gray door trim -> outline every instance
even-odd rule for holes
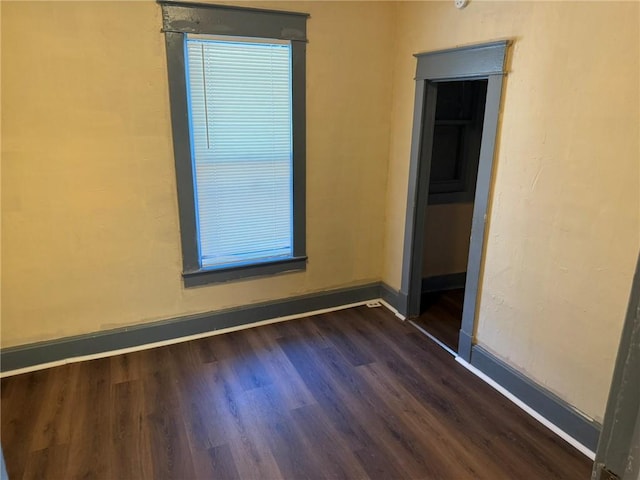
[[[629,461],[627,465],[627,469],[623,477],[623,480],[640,480],[640,413],[637,418],[633,437],[631,442],[631,446],[629,456]]]
[[[419,310],[422,285],[423,243],[421,239],[424,235],[426,217],[425,213],[428,201],[428,191],[430,171],[430,165],[421,165],[420,159],[422,148],[431,149],[433,144],[433,129],[430,130],[428,135],[423,139],[421,134],[423,125],[426,121],[433,124],[435,117],[437,87],[432,83],[425,81],[417,81],[416,86],[413,130],[412,135],[411,160],[409,174],[409,194],[405,225],[411,225],[412,230],[421,233],[417,235],[407,235],[407,227],[405,227],[403,270],[402,278],[401,296],[406,296],[406,304],[401,312],[407,318]],[[415,289],[420,288],[420,293],[416,294]],[[414,158],[419,160],[414,163]]]
[[[630,478],[635,479],[640,471],[640,444],[640,389],[637,382],[640,377],[640,255],[637,261],[634,279],[632,284],[628,308],[622,332],[602,429],[595,460],[592,479],[600,480],[604,468],[624,479]]]
[[[418,61],[416,79],[441,80],[480,77],[496,74],[504,74],[506,48],[509,43],[508,39],[495,42],[416,54]]]
[[[0,480],[8,480],[8,477],[6,468],[6,464],[4,458],[3,452],[1,446],[0,449]]]
[[[429,165],[421,165],[421,150],[432,145],[432,134],[421,139],[424,122],[429,122],[430,102],[435,107],[435,98],[430,98],[429,91],[436,92],[433,82],[474,78],[488,80],[484,122],[474,209],[465,296],[465,303],[458,355],[470,362],[475,323],[477,294],[482,264],[486,217],[490,190],[507,48],[510,41],[503,41],[417,54],[416,85],[407,199],[401,288],[400,293],[400,313],[409,318],[418,316],[421,291],[422,250],[425,242],[424,227],[428,195]]]
[[[472,221],[471,236],[467,269],[463,314],[460,336],[471,339],[473,343],[480,277],[482,265],[489,197],[493,170],[495,147],[503,82],[503,75],[491,75],[488,79],[486,104],[477,178],[477,183]],[[471,344],[465,342],[461,344],[466,350],[457,352],[469,362],[471,355]]]

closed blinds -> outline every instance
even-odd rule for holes
[[[242,40],[226,40],[189,36],[186,43],[186,59],[194,184],[200,260],[201,267],[221,267],[269,261],[292,256],[292,164],[291,47],[289,42]]]

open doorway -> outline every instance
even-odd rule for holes
[[[458,340],[462,322],[464,295],[470,240],[487,90],[487,79],[438,82],[434,124],[424,122],[422,134],[423,141],[432,134],[429,185],[425,223],[421,290],[419,316],[413,320],[418,327],[452,353],[458,352]],[[427,156],[427,149],[423,148],[422,156]]]
[[[416,83],[402,273],[399,308],[400,313],[417,325],[422,314],[438,311],[451,317],[446,324],[431,325],[433,336],[442,345],[466,361],[470,361],[474,340],[477,302],[494,153],[508,40],[433,52],[417,54]]]

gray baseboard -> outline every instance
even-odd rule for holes
[[[465,287],[466,277],[466,272],[460,272],[458,273],[447,274],[427,277],[422,279],[421,293],[424,293],[447,290],[456,289]]]
[[[582,415],[567,403],[554,394],[510,366],[480,346],[476,345],[472,348],[471,365],[484,373],[545,418],[591,450],[596,450],[601,429],[600,424]]]
[[[299,296],[291,298],[213,312],[187,316],[105,331],[2,349],[0,353],[0,371],[4,372],[77,357],[92,355],[200,334],[237,326],[248,325],[266,320],[380,298],[400,311],[406,296],[383,283],[372,283],[365,285]],[[491,354],[476,344],[471,351],[471,365],[482,371],[550,421],[592,450],[596,449],[601,425],[582,416],[562,400]]]
[[[400,304],[400,293],[385,283],[380,283],[380,298],[397,310]]]
[[[380,298],[383,294],[380,282],[360,286],[333,290],[224,310],[187,316],[76,336],[6,348],[0,350],[0,371],[4,372],[77,357],[98,354],[121,349],[141,346],[148,344],[254,323],[266,320]],[[386,286],[384,294],[393,306],[393,290]]]

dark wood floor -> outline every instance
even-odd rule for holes
[[[591,462],[455,362],[451,356],[408,324],[403,324],[383,308],[358,308],[236,332],[170,346],[5,378],[1,383],[1,437],[10,479],[63,479],[86,478],[119,479],[201,478],[240,479],[368,478],[377,479],[588,479]]]
[[[464,295],[464,289],[457,289],[438,292],[432,292],[423,294],[421,300],[421,315],[412,321],[446,345],[456,353],[458,350],[459,332],[461,327]]]

